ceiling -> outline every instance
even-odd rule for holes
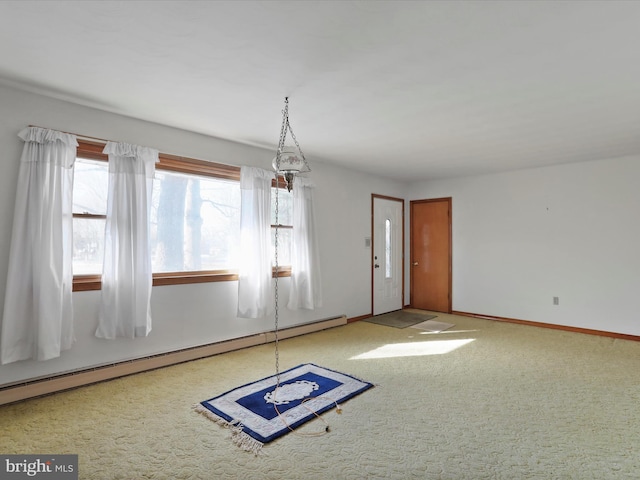
[[[0,1],[0,83],[112,112],[248,144],[276,149],[285,95],[289,97],[291,125],[313,169],[313,159],[334,162],[351,168],[405,181],[478,174],[640,154],[640,2],[630,1],[189,1]]]

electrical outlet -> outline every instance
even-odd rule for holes
[[[553,305],[559,305],[559,297],[555,296],[553,298]]]

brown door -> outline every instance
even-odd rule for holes
[[[411,253],[411,284],[410,288],[411,304],[412,308],[451,313],[451,198],[442,198],[430,200],[410,201]]]

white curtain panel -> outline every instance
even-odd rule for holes
[[[291,262],[291,285],[288,309],[314,309],[322,306],[322,293],[319,254],[317,235],[317,229],[314,211],[313,198],[314,185],[309,179],[302,177],[297,177],[294,183],[293,190],[293,230]]]
[[[275,173],[259,168],[242,166],[240,184],[241,192],[241,217],[240,224],[241,259],[239,269],[238,296],[237,316],[243,318],[260,318],[268,315],[273,312],[273,301],[270,228],[271,222],[271,184],[275,177]]]
[[[25,142],[20,164],[1,334],[1,363],[5,364],[26,359],[46,360],[59,357],[61,351],[71,348],[74,341],[72,294],[72,203],[73,169],[77,147],[76,136],[51,130],[34,127],[29,127],[19,132],[19,137]]]
[[[150,148],[122,143],[108,142],[103,151],[109,158],[109,179],[102,282],[102,292],[98,327],[95,334],[99,338],[113,339],[117,337],[126,337],[130,338],[147,336],[151,330],[151,320],[150,301],[152,286],[152,273],[150,239],[150,214],[153,177],[155,172],[155,165],[158,160],[158,151]]]

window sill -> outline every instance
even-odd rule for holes
[[[153,274],[153,286],[161,286],[200,283],[231,281],[238,281],[238,274],[233,271],[218,271],[216,272],[189,272],[161,273]],[[101,275],[79,275],[74,277],[73,282],[73,291],[89,291],[101,289]],[[291,267],[279,267],[278,277],[291,277]],[[275,278],[275,271],[273,275]]]

